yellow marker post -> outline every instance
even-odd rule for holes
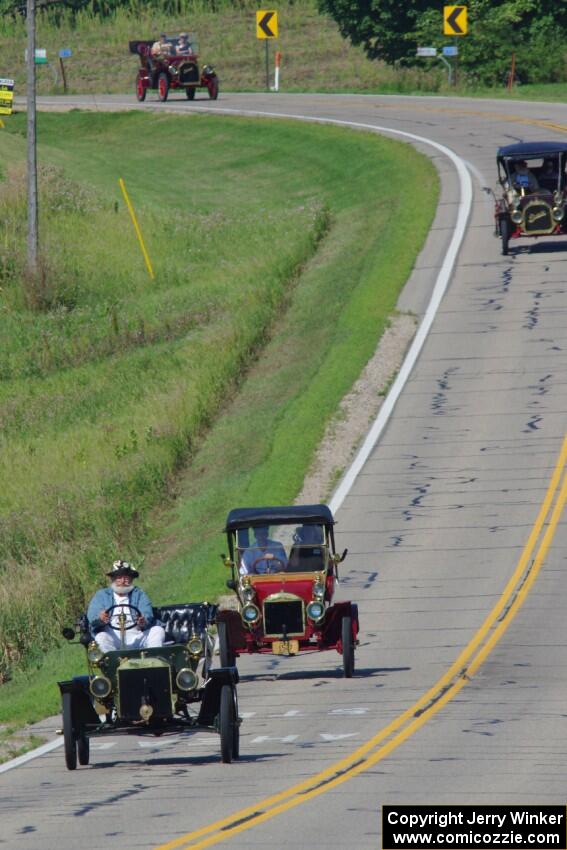
[[[153,281],[155,277],[149,256],[145,246],[141,231],[137,221],[135,213],[132,205],[126,190],[125,184],[122,178],[119,178],[119,184],[121,189],[136,232],[144,259],[150,277]]]
[[[5,128],[4,122],[3,122],[1,118],[0,121],[0,128]]]

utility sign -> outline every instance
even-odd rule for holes
[[[256,34],[258,39],[270,39],[278,37],[278,24],[277,11],[258,10],[256,13]]]
[[[6,79],[0,78],[0,115],[8,115],[12,114],[13,108],[13,99],[14,79]]]
[[[416,55],[419,57],[437,57],[437,49],[434,47],[418,47]]]
[[[444,6],[443,12],[444,16],[444,26],[443,31],[444,35],[455,36],[459,36],[466,35],[468,30],[467,13],[467,6]]]

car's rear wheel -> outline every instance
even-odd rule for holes
[[[352,636],[352,621],[351,617],[343,617],[341,629],[343,667],[343,671],[346,678],[350,678],[353,676],[355,664],[354,649],[354,644]]]
[[[64,744],[65,762],[68,770],[75,770],[77,765],[77,742],[75,736],[73,725],[72,708],[72,693],[63,693],[62,698],[62,715]]]
[[[167,99],[169,91],[169,80],[168,75],[164,72],[160,72],[158,79],[158,97],[161,102],[165,102]]]
[[[136,96],[138,101],[141,102],[145,101],[147,90],[143,84],[142,80],[139,76],[136,81]]]
[[[233,692],[234,714],[233,737],[233,759],[238,759],[240,754],[239,744],[240,736],[240,731],[238,709],[238,702],[235,688]]]
[[[186,96],[188,100],[193,101],[195,98],[195,92],[196,90],[194,86],[188,86],[186,89]]]
[[[209,81],[208,86],[209,98],[215,100],[218,98],[219,90],[219,82],[218,78],[215,74]]]
[[[90,743],[89,739],[85,734],[81,734],[77,741],[77,748],[78,758],[79,764],[83,766],[89,764],[90,752]]]
[[[234,732],[235,720],[234,701],[232,689],[229,685],[223,685],[221,690],[220,709],[220,721],[219,721],[221,745],[221,759],[223,763],[231,763],[234,753]]]
[[[510,224],[509,219],[506,217],[500,218],[501,251],[502,255],[506,256],[509,252]]]
[[[217,630],[219,642],[219,649],[220,663],[221,667],[231,667],[235,665],[236,660],[235,656],[230,647],[227,623],[222,621],[217,624]]]

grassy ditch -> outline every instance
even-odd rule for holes
[[[293,502],[326,423],[373,351],[430,224],[437,200],[437,178],[431,165],[407,145],[335,128],[199,116],[184,118],[132,114],[91,116],[76,114],[40,116],[43,215],[44,275],[32,285],[22,277],[21,178],[17,159],[23,156],[22,121],[11,123],[13,155],[0,188],[4,277],[0,294],[0,421],[0,475],[5,484],[0,495],[0,626],[3,678],[0,722],[33,720],[58,707],[55,677],[82,671],[80,648],[51,649],[63,622],[79,611],[115,554],[138,560],[145,554],[144,583],[157,603],[184,598],[214,598],[224,587],[221,529],[226,511],[237,504]],[[148,279],[115,184],[123,176],[136,205],[157,275],[155,283]],[[423,200],[416,206],[409,184]]]

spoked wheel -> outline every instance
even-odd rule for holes
[[[231,667],[235,665],[236,661],[235,656],[230,647],[227,624],[226,622],[222,621],[217,624],[217,628],[219,643],[219,647],[220,663],[221,667]]]
[[[193,101],[195,98],[195,88],[196,87],[190,86],[186,88],[186,96],[188,100]]]
[[[78,758],[79,764],[83,766],[89,764],[90,752],[90,742],[88,737],[83,733],[77,740],[77,748]]]
[[[169,91],[169,80],[167,74],[164,72],[160,72],[158,79],[158,97],[161,102],[165,102],[167,99]]]
[[[502,218],[500,221],[500,225],[501,245],[502,243],[501,251],[502,255],[506,256],[509,252],[510,224],[508,218]]]
[[[139,76],[136,81],[136,96],[138,101],[141,102],[145,101],[147,89],[143,84],[142,80]]]
[[[221,757],[222,763],[231,763],[233,758],[234,752],[235,734],[234,730],[235,724],[235,711],[233,694],[232,689],[229,685],[223,685],[221,690],[220,709],[220,721]]]
[[[233,693],[234,714],[233,735],[233,759],[238,759],[240,754],[239,748],[240,732],[238,709],[238,702],[236,688]]]
[[[209,98],[215,100],[218,98],[219,90],[219,81],[217,76],[215,75],[210,81],[208,85]]]
[[[350,678],[353,676],[355,664],[354,645],[352,635],[352,622],[351,617],[343,617],[341,633],[342,643],[343,669],[345,678]]]
[[[67,770],[75,770],[77,765],[77,743],[74,732],[72,713],[72,693],[63,693],[62,698],[62,709],[63,731],[65,759]]]

